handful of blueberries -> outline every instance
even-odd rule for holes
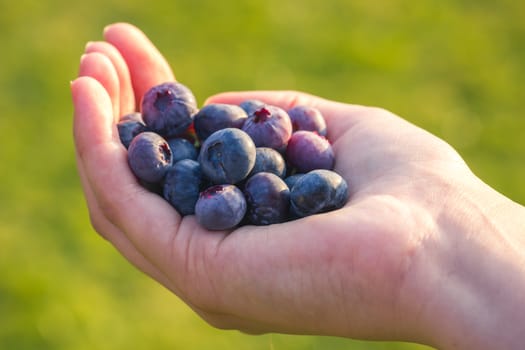
[[[265,225],[283,222],[340,208],[348,201],[348,187],[346,181],[333,171],[335,160],[333,149],[326,138],[326,124],[322,115],[317,109],[306,106],[297,106],[287,111],[257,100],[247,100],[239,105],[221,104],[209,104],[198,110],[194,95],[185,85],[175,82],[168,82],[153,87],[144,94],[141,103],[141,111],[123,116],[117,125],[121,142],[128,150],[128,162],[133,173],[145,187],[160,194],[182,215],[195,215],[198,222],[205,228],[211,230],[227,230],[244,224]]]

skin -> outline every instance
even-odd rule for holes
[[[328,133],[336,155],[336,169],[349,184],[351,198],[343,209],[282,224],[258,227],[246,226],[230,232],[212,232],[201,229],[192,215],[182,218],[162,198],[143,189],[132,174],[126,162],[126,150],[120,143],[115,124],[119,116],[136,110],[141,94],[154,85],[174,79],[174,75],[163,57],[144,34],[132,25],[120,23],[106,27],[103,41],[89,44],[81,60],[78,77],[71,85],[74,108],[74,134],[78,168],[93,227],[134,265],[173,292],[213,326],[253,333],[274,332],[328,335],[365,339],[414,341],[445,349],[520,349],[525,328],[525,208],[495,191],[473,174],[455,150],[438,138],[383,109],[335,102],[294,91],[264,91],[223,93],[209,98],[207,103],[239,103],[247,99],[256,99],[287,109],[303,103],[318,108],[326,117]]]

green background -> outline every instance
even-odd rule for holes
[[[170,61],[179,80],[191,87],[200,103],[211,94],[226,90],[269,89],[296,89],[345,102],[385,107],[453,144],[482,179],[517,202],[525,203],[525,115],[525,20],[525,1],[384,0],[351,1],[219,1],[215,0],[179,1],[92,0],[75,3],[70,1],[0,0],[0,349],[396,349],[428,349],[421,346],[404,343],[367,342],[325,337],[278,335],[248,336],[235,331],[214,330],[190,311],[180,300],[131,267],[116,251],[92,230],[77,176],[71,134],[72,109],[68,83],[75,77],[80,56],[88,40],[100,40],[103,27],[114,21],[129,21],[141,27]]]

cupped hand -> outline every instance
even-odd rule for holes
[[[249,333],[274,332],[332,335],[356,338],[428,341],[432,305],[440,289],[438,281],[441,271],[433,265],[441,256],[441,249],[450,203],[468,188],[480,185],[459,155],[447,143],[383,109],[334,102],[300,92],[284,91],[231,92],[212,96],[207,102],[237,103],[254,98],[286,109],[301,104],[314,106],[321,110],[327,121],[328,135],[336,154],[336,169],[349,183],[350,199],[343,209],[281,224],[266,226],[246,226],[227,232],[210,232],[200,227],[193,216],[181,217],[164,199],[142,188],[128,167],[125,148],[120,143],[115,124],[119,116],[136,110],[142,94],[153,85],[176,79],[164,58],[142,32],[132,25],[121,23],[106,27],[103,41],[89,43],[80,63],[79,76],[71,85],[74,107],[74,134],[78,167],[93,227],[110,242],[135,266],[168,288],[215,327],[239,329]]]

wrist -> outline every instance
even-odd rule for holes
[[[493,190],[477,179],[471,179],[466,183],[462,183],[459,190],[447,200],[445,213],[436,220],[439,233],[436,239],[436,248],[431,254],[435,268],[427,292],[430,297],[425,307],[424,317],[430,330],[427,335],[432,344],[441,349],[463,349],[470,348],[483,349],[504,348],[512,349],[522,346],[521,338],[525,331],[525,303],[522,298],[525,293],[525,246],[523,236],[525,209]]]

